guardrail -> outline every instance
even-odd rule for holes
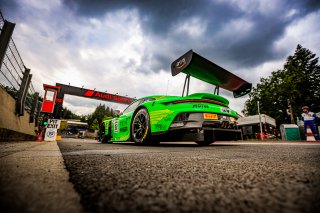
[[[1,66],[0,73],[0,86],[4,88],[16,101],[17,105],[21,104],[20,109],[18,105],[17,108],[16,113],[20,116],[22,116],[25,110],[30,113],[30,122],[34,122],[34,117],[38,117],[41,104],[38,100],[39,93],[36,92],[32,83],[31,78],[30,69],[27,69],[12,38],[10,38]],[[0,10],[0,33],[2,33],[6,21],[3,16]],[[24,91],[22,95],[21,93],[22,89]]]

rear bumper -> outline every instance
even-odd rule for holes
[[[231,116],[228,115],[214,114],[218,117],[215,119],[204,119],[204,113],[182,113],[178,116],[175,119],[171,124],[169,130],[162,132],[152,133],[156,136],[160,137],[160,141],[219,141],[242,140],[242,132],[238,128],[235,121],[231,120]],[[183,114],[188,114],[184,116],[182,116]]]
[[[240,140],[242,139],[242,135],[241,130],[231,129],[212,128],[208,127],[204,127],[200,129],[187,129],[173,130],[160,134],[155,135],[162,141],[215,141],[225,141],[236,140]]]

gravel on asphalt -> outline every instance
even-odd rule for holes
[[[162,144],[152,147],[146,147],[129,144],[105,144],[85,142],[72,142],[68,141],[58,143],[63,155],[66,166],[70,173],[70,179],[81,196],[81,201],[86,211],[91,212],[271,212],[320,212],[320,145],[296,144],[237,144],[219,143],[206,147],[200,147],[195,144],[184,143]]]

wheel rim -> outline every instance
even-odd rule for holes
[[[138,140],[142,140],[146,133],[147,129],[147,122],[146,118],[144,114],[140,114],[136,116],[133,125],[133,134],[134,138]]]

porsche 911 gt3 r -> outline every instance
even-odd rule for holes
[[[252,85],[247,82],[190,50],[185,54],[172,63],[171,68],[173,77],[183,71],[186,75],[182,96],[149,96],[137,100],[127,107],[119,117],[103,121],[103,127],[100,131],[102,135],[102,142],[106,143],[130,141],[143,144],[156,144],[162,141],[194,141],[201,145],[208,145],[217,140],[236,140],[241,139],[241,132],[237,127],[236,121],[238,117],[237,113],[228,107],[229,101],[225,98],[219,95],[219,87],[232,91],[235,97],[240,97],[250,92]],[[189,94],[189,84],[191,76],[216,86],[214,94],[208,93],[201,93]]]

